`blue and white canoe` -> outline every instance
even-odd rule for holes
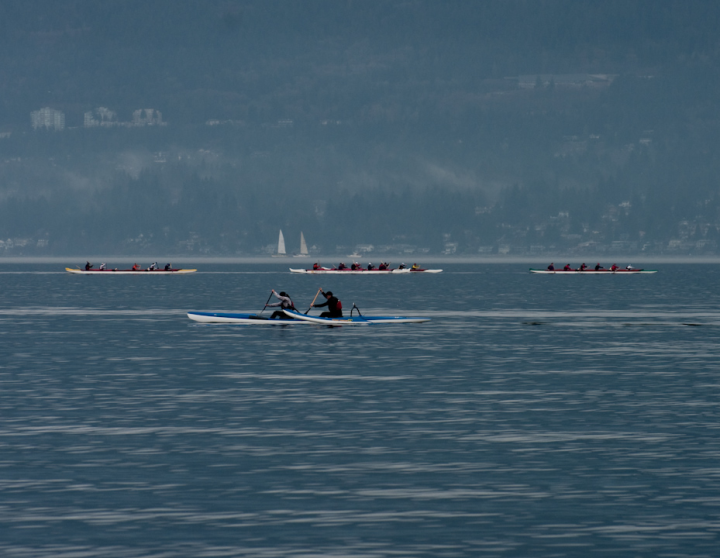
[[[416,323],[422,323],[430,321],[430,318],[422,317],[381,316],[356,316],[337,318],[324,318],[316,316],[310,316],[295,311],[287,310],[282,310],[288,317],[292,317],[296,319],[295,321],[300,321],[322,325],[334,326],[351,325],[366,325],[389,324]]]
[[[186,313],[191,320],[202,323],[221,323],[270,326],[289,325],[307,325],[309,322],[289,318],[285,319],[270,319],[266,316],[260,316],[250,313],[234,313],[212,312],[199,312],[194,311]]]

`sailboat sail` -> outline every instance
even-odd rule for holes
[[[277,255],[284,256],[286,255],[286,251],[284,237],[281,229],[279,233],[278,248]]]
[[[300,246],[300,255],[308,255],[308,251],[305,239],[303,234],[301,231]]]

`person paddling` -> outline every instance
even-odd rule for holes
[[[326,302],[319,304],[313,304],[313,307],[318,308],[328,306],[328,311],[320,313],[320,317],[325,318],[334,318],[343,317],[342,310],[342,304],[337,297],[335,297],[331,291],[325,292],[320,289],[323,295],[326,299]]]
[[[572,271],[572,269],[569,263],[564,266],[563,271]]]
[[[596,271],[604,271],[605,269],[598,263],[597,263],[594,269]]]
[[[555,270],[554,265],[554,263],[551,263],[547,268],[548,271],[553,271]]]
[[[93,268],[93,264],[92,264],[88,261],[87,261],[85,266],[85,270],[91,270]]]
[[[279,299],[279,302],[270,304],[266,304],[266,307],[278,307],[278,306],[282,309],[274,311],[270,319],[282,318],[285,319],[292,319],[283,312],[283,310],[295,310],[294,304],[290,297],[286,292],[282,291],[278,294],[273,288],[272,293],[275,297]]]
[[[620,268],[614,263],[611,267],[610,269],[614,272]]]
[[[141,269],[139,265],[136,263],[135,263],[132,268],[132,271],[139,271]]]
[[[578,270],[578,271],[582,271],[581,272],[586,270],[588,266],[584,263],[583,262]]]

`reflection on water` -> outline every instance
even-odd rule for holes
[[[207,273],[154,281],[57,275],[49,266],[4,266],[0,317],[0,525],[0,554],[6,556],[127,557],[242,556],[434,557],[441,556],[714,556],[720,527],[720,441],[718,437],[720,299],[715,291],[716,266],[690,278],[671,265],[656,275],[627,278],[587,277],[573,283],[519,271],[511,265],[451,266],[437,276],[321,278],[289,275],[279,266],[210,266]],[[294,327],[263,328],[197,324],[185,318],[186,310],[260,311],[272,287],[288,291],[301,309],[321,286],[371,314],[427,315],[431,323],[354,328]]]

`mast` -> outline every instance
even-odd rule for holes
[[[308,255],[308,251],[305,239],[303,234],[301,231],[300,246],[300,255]]]

